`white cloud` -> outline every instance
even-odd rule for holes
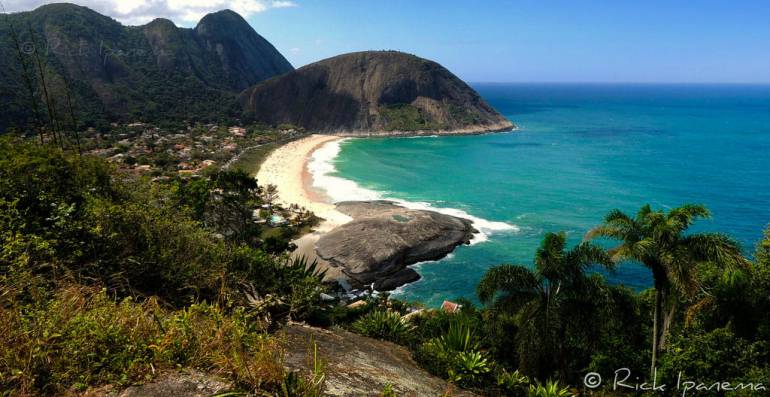
[[[283,0],[76,0],[75,3],[112,17],[126,24],[133,25],[144,24],[156,18],[167,18],[182,26],[191,26],[196,24],[200,18],[208,13],[226,9],[230,9],[240,14],[245,18],[257,13],[276,8],[285,8],[298,6],[295,2]],[[53,3],[62,1],[30,0],[1,0],[7,12],[27,11],[48,3]]]

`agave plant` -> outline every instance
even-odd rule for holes
[[[497,379],[497,384],[503,389],[509,392],[513,392],[516,391],[520,392],[526,389],[530,382],[530,379],[526,376],[520,373],[518,369],[513,372],[508,372],[504,370],[498,374]]]
[[[476,383],[486,374],[490,372],[490,365],[485,355],[477,351],[471,351],[467,352],[460,352],[455,357],[455,366],[449,370],[449,379],[454,382],[462,384],[471,384]]]
[[[306,256],[302,255],[303,256],[296,256],[285,260],[284,268],[288,273],[300,278],[315,278],[320,281],[322,281],[327,271],[325,268],[322,272],[318,267],[318,262],[316,258],[309,264]]]
[[[456,322],[451,324],[446,334],[434,339],[433,340],[437,348],[446,352],[469,352],[478,350],[479,346],[478,339],[469,325],[460,322]]]
[[[558,381],[547,380],[545,384],[536,383],[529,386],[528,397],[571,397],[575,395],[570,391],[568,387],[564,387],[560,386]]]
[[[376,310],[360,318],[353,323],[352,328],[354,331],[365,336],[378,338],[396,342],[405,342],[411,335],[414,327],[410,324],[398,313],[388,311]]]

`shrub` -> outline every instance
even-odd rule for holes
[[[120,385],[152,378],[157,370],[182,366],[216,371],[230,378],[243,387],[269,389],[278,387],[283,379],[282,350],[277,340],[264,334],[261,324],[254,316],[240,307],[228,314],[218,305],[194,304],[182,310],[170,311],[164,309],[153,299],[140,303],[128,298],[117,301],[107,295],[106,291],[78,286],[61,287],[51,299],[24,304],[0,305],[0,332],[4,335],[0,352],[0,389],[16,394],[59,394],[71,389],[80,390],[88,386],[109,383]]]
[[[401,315],[397,313],[388,311],[376,310],[360,318],[352,324],[353,331],[365,336],[373,337],[388,340],[393,342],[402,343],[408,341],[413,330],[413,326],[405,321]]]
[[[437,338],[435,342],[440,349],[450,352],[469,352],[477,350],[479,347],[478,339],[468,324],[460,322],[456,322],[451,324],[447,333]]]
[[[477,351],[466,351],[458,353],[455,357],[453,367],[449,369],[448,373],[450,381],[463,385],[472,385],[480,383],[484,376],[490,372],[490,365],[485,355]]]
[[[431,339],[421,345],[416,352],[416,359],[431,372],[464,386],[480,384],[491,371],[491,365],[485,353],[479,351],[480,345],[479,340],[467,322],[458,317],[450,325],[448,330],[445,334]]]
[[[536,383],[529,386],[528,397],[571,397],[576,395],[570,391],[569,388],[560,386],[558,381],[547,380],[545,384]]]
[[[513,372],[509,372],[504,369],[497,374],[497,386],[508,395],[512,395],[516,396],[523,395],[525,391],[529,391],[528,386],[530,382],[529,378],[527,376],[523,375],[517,370]]]

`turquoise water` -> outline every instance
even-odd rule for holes
[[[770,220],[770,86],[595,85],[561,85],[487,84],[474,86],[488,102],[520,127],[512,133],[459,137],[356,139],[344,141],[334,162],[336,174],[384,197],[431,204],[435,207],[458,209],[484,220],[503,222],[511,226],[508,230],[488,230],[486,241],[460,248],[442,261],[418,264],[417,269],[424,279],[400,289],[400,297],[437,305],[444,299],[462,296],[474,299],[475,286],[487,267],[502,263],[529,264],[545,231],[566,231],[574,244],[612,208],[634,212],[645,202],[664,209],[689,202],[703,203],[713,211],[714,219],[700,223],[698,229],[724,232],[739,240],[749,255]],[[650,286],[650,273],[640,266],[625,263],[609,280],[639,289]]]

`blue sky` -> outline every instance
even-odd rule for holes
[[[675,82],[770,83],[770,0],[692,0],[688,1],[628,0],[509,0],[410,0],[70,0],[116,18],[127,25],[143,24],[157,17],[169,18],[181,26],[193,26],[206,13],[226,8],[239,12],[297,67],[341,53],[372,49],[394,49],[408,52],[437,61],[465,80],[477,82]],[[2,0],[7,11],[30,10],[52,0]]]
[[[475,1],[364,1],[298,0],[295,7],[276,9],[252,15],[248,18],[257,31],[270,40],[296,67],[340,53],[370,49],[396,49],[438,61],[467,81],[524,82],[770,82],[770,1]]]

